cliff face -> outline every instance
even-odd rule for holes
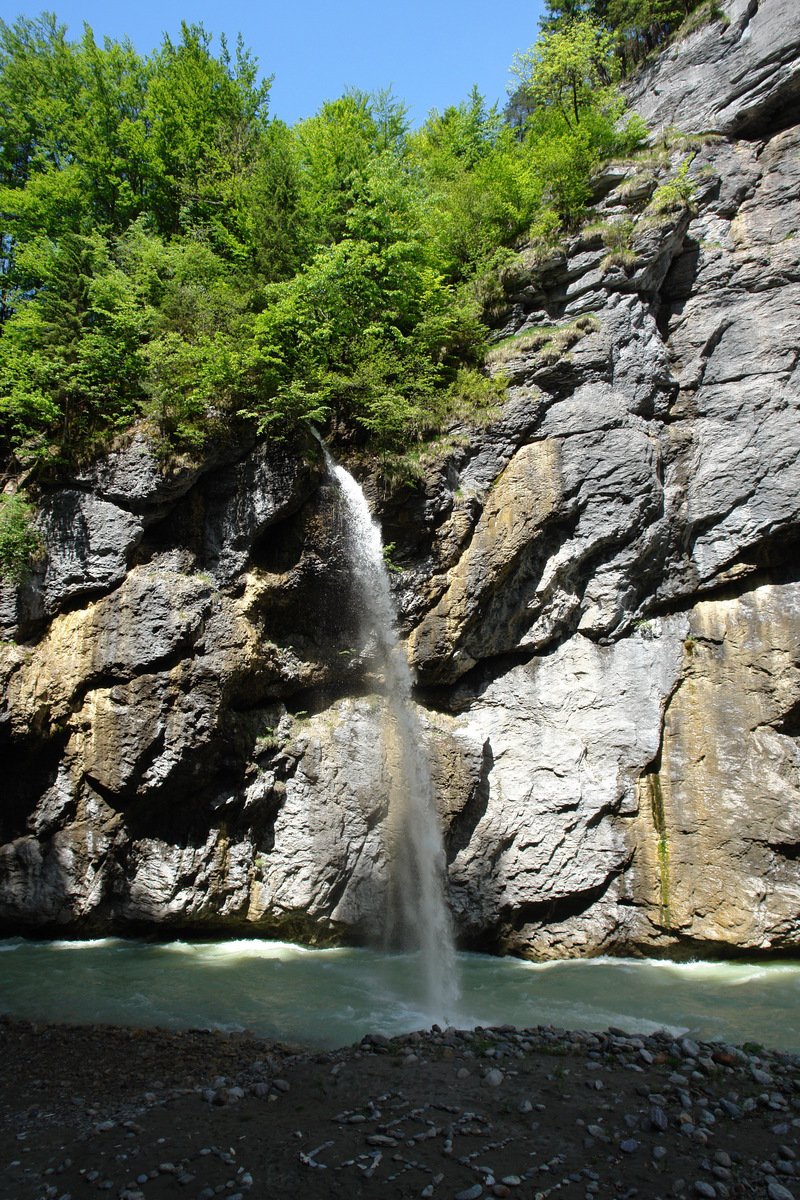
[[[544,261],[529,249],[508,269],[502,335],[490,361],[512,379],[508,404],[486,429],[454,431],[457,449],[431,466],[424,484],[372,497],[402,565],[396,588],[446,832],[452,908],[464,942],[542,956],[632,950],[794,950],[800,941],[800,434],[797,365],[800,342],[800,130],[797,20],[790,0],[727,0],[727,21],[699,30],[636,81],[635,102],[654,127],[679,126],[703,137],[672,137],[647,161],[610,167],[596,185],[599,217],[626,230],[626,254],[611,254],[595,227]],[[378,735],[381,704],[349,594],[335,491],[317,455],[253,446],[237,458],[160,471],[146,442],[138,438],[45,500],[42,517],[49,557],[20,593],[3,590],[0,842],[0,919],[7,929],[231,928],[320,939],[369,936],[379,913],[385,885],[385,753]],[[694,202],[654,216],[644,210],[657,185],[687,161]]]

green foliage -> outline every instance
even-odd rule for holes
[[[396,542],[388,542],[383,547],[383,559],[387,571],[393,574],[401,574],[403,570],[402,566],[397,565],[393,557],[396,550]],[[349,651],[340,651],[340,654],[348,655]]]
[[[570,348],[587,335],[599,330],[599,322],[593,314],[586,314],[567,324],[561,325],[541,326],[506,338],[494,345],[486,356],[486,362],[495,368],[507,363],[523,354],[535,357],[539,365],[552,364],[568,352]]]
[[[690,155],[682,164],[673,178],[656,188],[648,206],[648,211],[654,214],[663,214],[678,211],[685,208],[692,210],[694,203],[695,190],[694,183],[688,174],[694,155]]]
[[[533,47],[516,55],[511,68],[524,95],[529,97],[535,109],[553,114],[571,130],[576,129],[587,114],[621,109],[620,97],[614,85],[619,77],[619,65],[614,52],[614,44],[612,34],[592,17],[582,17],[560,23],[542,34]]]
[[[608,0],[606,15],[607,22],[615,32],[615,39],[621,63],[628,72],[680,30],[685,20],[706,0]],[[705,4],[710,18],[712,6]]]
[[[372,445],[384,456],[424,451],[451,422],[491,419],[505,388],[480,370],[487,334],[482,318],[503,306],[505,261],[520,239],[548,248],[584,213],[591,172],[603,158],[633,148],[642,138],[642,127],[625,120],[602,0],[550,0],[547,32],[515,65],[528,108],[514,125],[475,90],[412,133],[403,104],[390,93],[347,92],[292,129],[268,116],[269,84],[240,40],[232,50],[192,23],[145,58],[126,41],[97,43],[89,29],[74,43],[52,15],[0,26],[0,458],[51,472],[96,450],[99,443],[138,420],[148,423],[165,455],[235,433],[240,422],[253,422],[266,437],[289,439],[306,420],[319,422],[331,437]]]
[[[684,36],[703,22],[724,17],[719,0],[545,0],[545,11],[539,25],[545,34],[560,32],[573,23],[588,18],[599,23],[613,35],[614,46],[623,73],[629,73],[650,54],[672,38]],[[517,97],[517,102],[524,107],[524,97]]]
[[[380,447],[387,447],[420,430],[437,386],[447,378],[448,360],[479,346],[482,335],[474,313],[456,304],[452,291],[425,261],[424,247],[418,238],[395,242],[382,254],[379,242],[350,238],[319,251],[294,279],[269,289],[266,309],[255,319],[255,341],[260,364],[263,399],[254,412],[262,428],[292,420],[330,421],[334,430],[344,434],[356,427],[368,432]]]
[[[518,81],[515,94],[526,99],[530,111],[525,124],[530,176],[536,181],[538,206],[553,210],[563,224],[574,225],[583,213],[590,196],[590,176],[601,161],[614,155],[634,151],[643,139],[645,131],[637,117],[623,122],[625,104],[617,84],[620,73],[611,33],[589,15],[560,22],[544,32],[532,47],[516,56],[511,68]]]
[[[0,416],[7,449],[15,448],[21,460],[51,455],[45,433],[56,422],[61,446],[68,450],[100,429],[128,424],[134,412],[131,393],[136,391],[138,331],[138,316],[127,302],[125,281],[113,273],[105,240],[99,235],[65,234],[58,243],[33,241],[20,252],[20,268],[37,272],[41,284],[36,302],[22,302],[14,319],[7,322],[0,343]]]
[[[545,12],[540,21],[541,28],[546,32],[559,28],[567,23],[587,16],[599,20],[604,20],[608,6],[608,0],[545,0]]]
[[[20,491],[11,496],[0,495],[0,579],[17,583],[24,579],[29,572],[33,561],[42,550],[42,540],[34,522],[34,510],[27,500],[24,493]]]

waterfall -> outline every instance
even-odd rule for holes
[[[380,528],[373,519],[361,487],[344,468],[333,463],[326,450],[326,463],[338,486],[343,512],[343,530],[364,637],[373,643],[377,668],[383,674],[385,694],[384,742],[390,783],[387,828],[387,854],[390,874],[387,913],[387,943],[417,951],[426,1008],[433,1018],[446,1021],[453,1016],[458,994],[454,942],[444,889],[446,861],[423,735],[412,704],[413,675],[398,637],[395,606],[391,594]]]

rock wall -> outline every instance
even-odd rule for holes
[[[508,270],[490,367],[510,378],[509,401],[486,428],[453,428],[453,451],[431,463],[423,483],[386,492],[365,478],[399,564],[395,587],[446,835],[452,910],[463,944],[544,957],[567,954],[794,951],[800,942],[800,434],[797,365],[800,342],[800,153],[796,20],[790,0],[726,0],[727,20],[699,30],[660,59],[634,85],[635,102],[660,132],[648,157],[610,166],[596,182],[597,222],[552,254],[525,247]],[[0,596],[2,800],[0,804],[0,921],[6,930],[108,931],[233,929],[319,941],[376,936],[386,884],[387,759],[381,740],[381,689],[350,598],[337,497],[314,442],[290,449],[252,445],[163,471],[140,434],[41,503],[47,557],[24,587]],[[659,214],[648,201],[686,163],[694,201]],[[608,228],[624,231],[625,254],[608,251]]]

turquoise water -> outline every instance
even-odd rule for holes
[[[432,1022],[415,997],[415,964],[413,958],[350,948],[315,950],[286,943],[251,940],[154,944],[120,940],[30,942],[12,938],[0,942],[0,1012],[26,1018],[181,1028],[196,1027],[242,1030],[295,1043],[333,1047],[349,1044],[371,1031],[390,1035],[428,1026]],[[458,955],[462,1000],[444,1019],[461,1027],[510,1023],[522,1027],[546,1023],[569,1028],[604,1029],[611,1025],[642,1033],[662,1028],[740,1043],[747,1041],[800,1052],[800,966],[792,963],[674,963],[646,960],[599,959],[538,964],[471,954]]]

